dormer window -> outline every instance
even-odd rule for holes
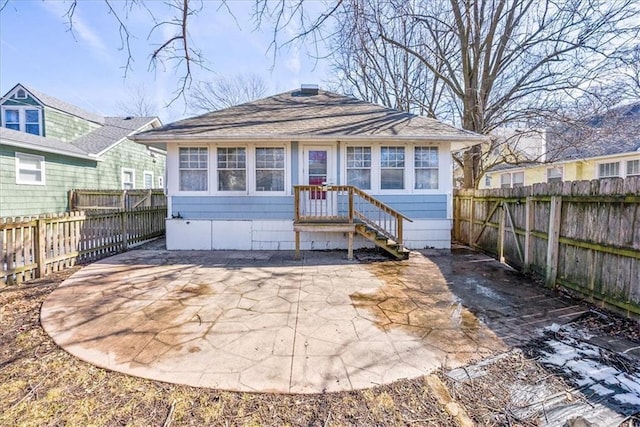
[[[15,98],[18,99],[27,99],[27,95],[25,90],[21,89],[19,89],[16,93]]]
[[[42,135],[42,110],[39,108],[19,106],[7,106],[2,108],[2,126],[6,128],[24,132],[36,135]]]

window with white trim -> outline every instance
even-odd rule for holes
[[[256,147],[255,184],[255,188],[256,192],[280,192],[284,191],[285,185],[285,151],[284,147]]]
[[[152,189],[153,187],[153,179],[154,177],[153,172],[148,171],[144,171],[143,174],[143,184],[145,189]]]
[[[522,171],[520,172],[514,172],[512,175],[512,187],[520,187],[524,186],[524,172]]]
[[[485,186],[487,187],[491,187],[491,175],[487,174],[486,176],[485,174]]]
[[[633,176],[640,175],[640,159],[635,159],[637,160],[630,160],[626,161],[626,176]]]
[[[600,163],[598,166],[598,178],[616,177],[620,177],[620,162],[610,162],[608,163]]]
[[[438,178],[439,174],[439,166],[438,147],[415,147],[414,156],[414,168],[415,180],[414,189],[439,189],[439,182]]]
[[[27,99],[27,95],[25,90],[21,89],[19,89],[16,93],[15,98],[18,99]]]
[[[380,186],[382,190],[390,190],[405,189],[404,179],[405,159],[405,147],[383,146],[380,153],[381,157],[380,162]]]
[[[549,167],[551,168],[547,168],[547,182],[562,182],[563,180],[563,168],[561,167]]]
[[[135,185],[135,170],[127,168],[122,168],[121,173],[122,190],[123,189],[134,189]]]
[[[208,191],[208,147],[179,147],[179,191]]]
[[[507,173],[500,174],[501,182],[501,188],[509,188],[522,187],[524,184],[524,171],[519,172]]]
[[[45,185],[45,158],[42,156],[15,152],[16,166],[16,184],[35,185]]]
[[[246,191],[246,147],[218,147],[217,152],[218,190],[219,191]]]
[[[346,161],[347,175],[347,185],[352,185],[364,190],[371,190],[371,177],[372,151],[371,147],[353,146],[349,146],[346,150],[347,157]]]
[[[2,107],[2,123],[5,128],[11,129],[37,135],[42,135],[42,112],[40,108],[11,106],[9,107]]]

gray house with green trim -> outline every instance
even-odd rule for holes
[[[43,214],[68,211],[68,191],[74,189],[118,189],[163,188],[165,179],[165,150],[144,147],[131,141],[128,137],[135,133],[160,127],[162,122],[156,117],[104,117],[84,110],[21,84],[17,84],[0,99],[0,217]]]

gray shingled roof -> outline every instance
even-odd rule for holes
[[[2,127],[0,127],[0,142],[7,145],[44,151],[45,152],[56,153],[73,157],[84,158],[89,158],[93,160],[98,160],[92,157],[85,151],[68,142],[62,141],[57,139],[35,135]]]
[[[43,104],[47,106],[70,114],[98,124],[104,124],[104,118],[99,115],[82,109],[78,107],[63,101],[27,86],[21,84],[21,86],[31,93],[34,96]]]
[[[555,161],[566,161],[626,153],[640,151],[640,102],[616,108],[603,115],[593,117],[578,131],[572,132],[549,132],[550,137],[547,142],[548,159]]]
[[[99,154],[132,133],[153,121],[156,117],[132,117],[128,118],[114,117],[104,117],[104,126],[93,131],[71,142],[73,145],[92,154]]]
[[[459,129],[433,119],[402,112],[341,95],[321,90],[317,95],[303,95],[298,91],[294,90],[233,107],[182,120],[135,135],[132,139],[141,142],[151,143],[173,140],[218,139],[253,139],[336,138],[414,138],[476,143],[484,141],[485,137],[477,134]]]

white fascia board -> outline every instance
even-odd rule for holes
[[[151,124],[156,123],[160,123],[159,119],[156,117],[151,120],[138,128],[138,129],[132,131],[124,137],[119,140],[118,140],[100,152],[95,155],[97,156],[101,156],[121,143],[128,139],[134,142],[138,142],[139,141],[135,141],[132,137],[135,133],[139,131],[139,129]],[[161,149],[157,150],[161,151]]]

